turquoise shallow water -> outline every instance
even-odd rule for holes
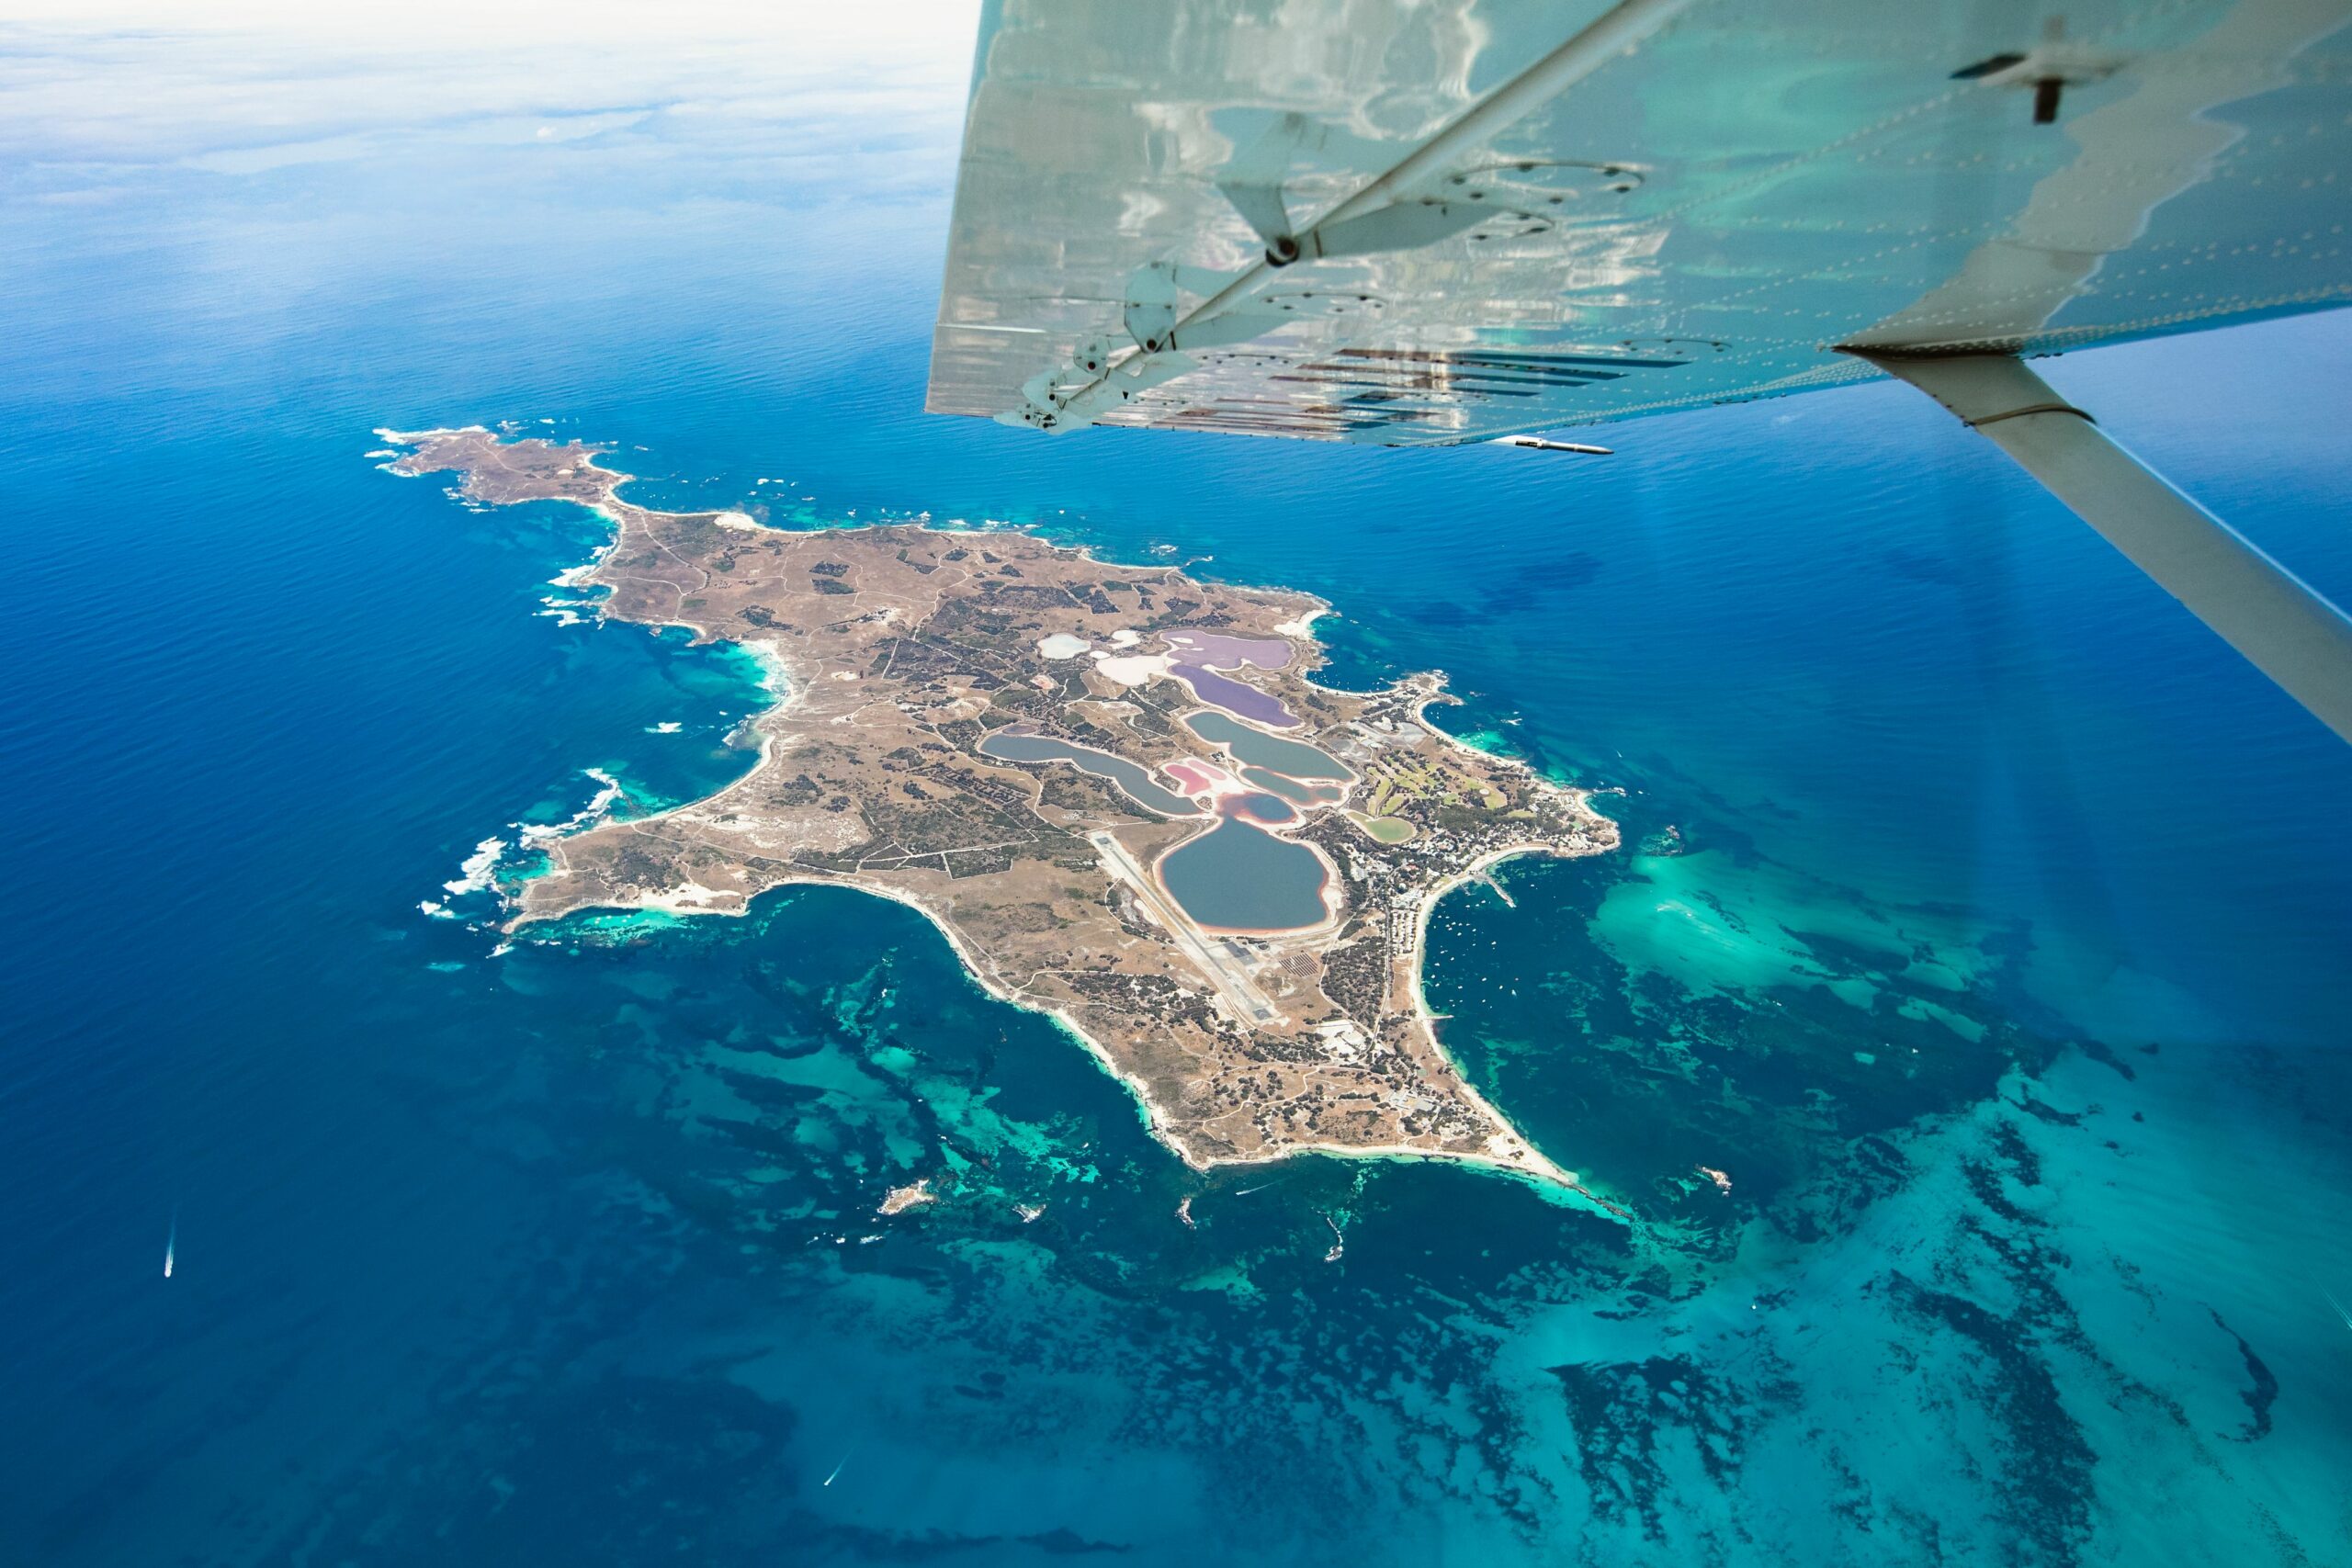
[[[918,414],[954,118],[830,102],[822,159],[782,150],[748,90],[732,118],[631,103],[548,140],[431,116],[282,160],[62,146],[10,175],[0,339],[0,477],[11,504],[0,744],[15,809],[0,1064],[0,1541],[40,1563],[1207,1560],[1241,1562],[2345,1562],[2350,1247],[2344,1237],[2349,758],[1962,435],[1883,387],[1625,428],[1607,465],[1109,434],[1051,442]],[[591,918],[498,950],[482,894],[447,891],[481,842],[604,808],[646,811],[717,788],[751,761],[729,738],[768,694],[740,655],[542,613],[600,531],[561,506],[477,513],[371,465],[372,428],[513,417],[612,443],[652,503],[747,506],[796,525],[914,514],[1027,522],[1119,558],[1162,558],[1329,599],[1334,681],[1442,667],[1465,700],[1446,723],[1611,794],[1627,851],[1570,864],[1513,863],[1436,911],[1428,990],[1449,1046],[1542,1147],[1639,1216],[1631,1225],[1459,1168],[1317,1160],[1199,1177],[1151,1142],[1126,1092],[1048,1021],[987,1000],[910,910],[831,889],[777,896],[738,921]],[[2352,593],[2334,412],[2352,377],[2352,330],[2324,318],[2058,362],[2052,378],[2334,593]],[[882,1193],[922,1175],[941,1201],[882,1221]]]

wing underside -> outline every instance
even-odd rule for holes
[[[1061,430],[1093,423],[1410,445],[1447,444],[1807,389],[1877,373],[1841,349],[2042,352],[2341,304],[2352,288],[2344,245],[2352,97],[2342,0],[2077,1],[2059,23],[2028,5],[1631,0],[1615,6],[1508,0],[1172,0],[1116,7],[1079,0],[1002,0],[983,19],[932,368],[930,408]]]

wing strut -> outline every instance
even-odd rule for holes
[[[2070,405],[2018,357],[1994,354],[1933,355],[1858,351],[1860,357],[1927,393],[1990,440],[2294,699],[2346,741],[2352,741],[2352,619],[2240,534],[2177,490],[2101,432],[2088,414]]]

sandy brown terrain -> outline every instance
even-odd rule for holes
[[[602,613],[615,620],[678,626],[757,649],[781,677],[784,700],[756,721],[761,761],[733,787],[659,817],[603,823],[554,841],[548,871],[508,890],[516,925],[594,907],[740,913],[760,892],[794,882],[842,882],[900,899],[930,915],[991,992],[1062,1017],[1142,1099],[1160,1136],[1194,1166],[1271,1158],[1302,1149],[1459,1157],[1571,1185],[1576,1179],[1531,1145],[1465,1081],[1437,1043],[1418,987],[1428,908],[1445,888],[1509,853],[1585,854],[1613,848],[1617,830],[1577,794],[1445,738],[1420,718],[1442,681],[1419,675],[1383,694],[1356,696],[1315,685],[1314,599],[1202,581],[1171,568],[1115,565],[1014,532],[956,533],[909,525],[793,533],[731,513],[667,513],[629,506],[595,448],[465,429],[386,435],[410,451],[391,466],[407,474],[456,470],[466,496],[490,505],[562,498],[598,509],[616,525],[615,543],[573,581],[610,591]],[[1181,758],[1235,767],[1181,722],[1203,707],[1186,683],[1149,664],[1178,628],[1286,641],[1296,654],[1283,669],[1236,672],[1303,721],[1282,735],[1316,745],[1356,773],[1344,801],[1309,806],[1278,832],[1312,847],[1326,865],[1326,919],[1312,927],[1258,936],[1204,931],[1186,917],[1152,869],[1162,853],[1216,824],[1215,815],[1163,816],[1075,766],[999,762],[974,750],[992,731],[1058,739],[1155,769]]]

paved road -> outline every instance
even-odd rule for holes
[[[1246,975],[1235,967],[1160,891],[1154,880],[1111,832],[1096,832],[1089,840],[1104,857],[1115,875],[1127,882],[1172,936],[1182,951],[1201,969],[1243,1020],[1261,1023],[1275,1021],[1279,1016],[1271,1002]]]

